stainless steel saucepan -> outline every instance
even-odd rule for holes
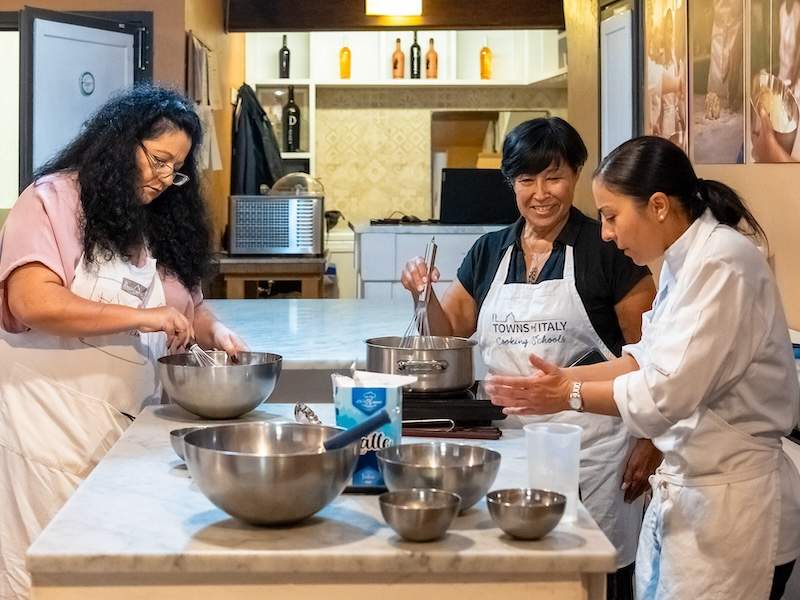
[[[403,388],[408,391],[425,392],[433,392],[466,389],[474,383],[473,365],[473,348],[476,344],[474,340],[450,336],[439,336],[434,340],[425,340],[420,336],[413,339],[419,342],[408,347],[403,347],[403,338],[398,336],[372,338],[367,340],[367,371],[406,375],[415,375],[418,381]]]

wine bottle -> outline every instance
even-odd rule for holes
[[[492,52],[488,45],[488,37],[484,37],[484,44],[480,51],[480,78],[483,80],[487,80],[492,78]]]
[[[401,48],[401,39],[396,37],[396,44],[395,49],[392,55],[392,78],[404,78],[405,56]]]
[[[290,78],[290,51],[287,45],[287,35],[283,35],[283,44],[279,51],[279,78]]]
[[[340,79],[349,79],[351,75],[351,52],[347,44],[347,40],[346,36],[343,40],[343,44],[339,54],[339,63]]]
[[[414,30],[413,37],[413,42],[410,48],[410,79],[421,79],[421,49],[417,41],[417,32]]]
[[[284,149],[288,152],[297,152],[300,148],[300,110],[294,99],[294,86],[289,86],[289,95],[287,103],[283,110]]]
[[[434,39],[430,37],[429,44],[429,48],[425,57],[426,63],[426,78],[431,79],[436,79],[438,76],[438,54],[434,48]]]

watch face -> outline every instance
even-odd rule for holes
[[[87,71],[82,73],[79,78],[80,88],[81,94],[85,96],[90,96],[95,90],[95,78],[92,73]]]

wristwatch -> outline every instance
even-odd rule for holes
[[[571,392],[570,391],[568,402],[571,409],[580,412],[584,412],[583,398],[581,393],[582,383],[584,382],[576,381],[573,382]]]

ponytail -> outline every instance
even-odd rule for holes
[[[634,199],[639,204],[645,205],[654,193],[660,192],[678,199],[691,222],[701,216],[708,207],[717,220],[738,230],[745,234],[767,240],[764,231],[738,194],[730,187],[718,181],[698,178],[688,157],[677,145],[663,138],[652,136],[644,136],[629,140],[619,146],[603,159],[595,171],[593,177],[602,181],[604,185]],[[743,230],[740,226],[743,220],[748,227]]]
[[[766,241],[766,235],[763,229],[735,190],[723,183],[715,180],[704,180],[700,179],[702,192],[701,199],[719,222],[732,227],[748,235],[752,235]],[[747,224],[746,230],[741,228],[742,220]]]

